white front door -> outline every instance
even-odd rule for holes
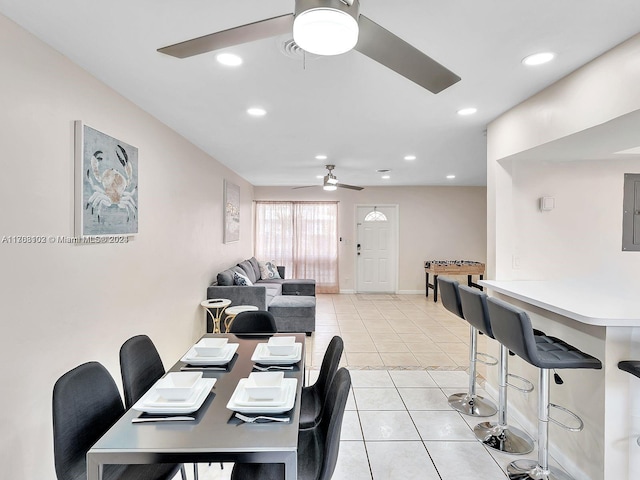
[[[397,289],[396,281],[397,275],[397,206],[371,206],[357,206],[357,226],[356,261],[357,277],[356,292],[376,292],[395,293]]]

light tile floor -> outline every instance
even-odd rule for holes
[[[516,457],[495,452],[485,447],[475,439],[472,429],[480,421],[497,421],[495,416],[480,419],[459,414],[450,408],[447,401],[448,395],[468,389],[468,324],[445,310],[440,303],[420,295],[319,295],[317,299],[316,333],[307,339],[307,368],[310,384],[315,380],[326,348],[333,335],[341,335],[346,345],[341,365],[349,367],[352,377],[352,391],[348,399],[343,423],[338,463],[333,480],[495,480],[507,478],[504,470],[510,461],[519,458],[536,458],[536,450],[524,457]],[[199,466],[200,480],[228,480],[233,465],[226,465],[222,471],[218,463]],[[480,389],[478,393],[486,397],[487,393]],[[189,480],[193,474],[188,465]],[[479,340],[481,351],[484,339]]]

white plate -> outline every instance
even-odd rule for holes
[[[240,345],[237,343],[228,343],[223,350],[222,355],[215,357],[207,357],[198,355],[193,346],[181,359],[181,361],[191,365],[225,365],[229,363]]]
[[[226,407],[231,410],[243,413],[282,413],[290,410],[294,407],[296,395],[297,379],[293,378],[287,378],[283,379],[283,399],[281,404],[275,405],[266,405],[267,401],[258,401],[246,402],[247,393],[244,389],[244,385],[247,379],[240,380]],[[274,400],[268,402],[276,402]]]
[[[294,353],[290,355],[272,355],[269,351],[266,343],[258,343],[251,358],[252,361],[258,363],[266,365],[288,365],[297,363],[301,360],[302,344],[300,343],[295,343]]]
[[[198,383],[199,387],[194,399],[187,399],[187,401],[171,401],[161,398],[154,389],[153,387],[138,400],[132,407],[135,410],[152,414],[181,414],[192,413],[198,410],[202,405],[216,382],[216,378],[203,378]]]

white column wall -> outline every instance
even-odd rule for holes
[[[639,156],[615,156],[615,146],[598,159],[584,148],[588,143],[582,142],[573,157],[564,140],[575,134],[601,135],[605,142],[613,121],[640,110],[640,34],[630,39],[499,117],[488,126],[488,277],[499,280],[537,280],[572,278],[592,284],[594,297],[598,295],[599,285],[625,283],[640,287],[640,252],[621,252],[623,173],[640,173]],[[558,336],[601,359],[605,369],[600,373],[593,372],[580,376],[568,372],[564,387],[552,389],[552,401],[580,411],[587,423],[587,430],[572,437],[556,428],[551,431],[551,451],[576,478],[615,480],[633,478],[636,455],[627,444],[635,433],[630,428],[632,410],[636,409],[631,379],[621,377],[616,365],[621,356],[637,352],[637,333],[634,329],[586,328],[540,310],[528,308],[538,328]],[[514,398],[514,416],[535,427],[535,396],[524,399]],[[536,199],[546,195],[556,198],[556,208],[550,212],[539,212]],[[530,378],[536,372],[518,359],[513,359],[514,372],[525,371]],[[489,389],[497,384],[496,375],[489,369]],[[594,409],[584,409],[583,403],[587,397]],[[554,152],[554,148],[560,143],[565,150]]]

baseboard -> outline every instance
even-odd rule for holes
[[[401,290],[396,293],[396,294],[401,295],[407,295],[424,294],[424,290]],[[353,294],[358,293],[353,289],[340,289],[340,294]],[[371,292],[372,295],[376,293],[385,294],[384,292]],[[366,294],[368,293],[364,293],[362,294]]]

